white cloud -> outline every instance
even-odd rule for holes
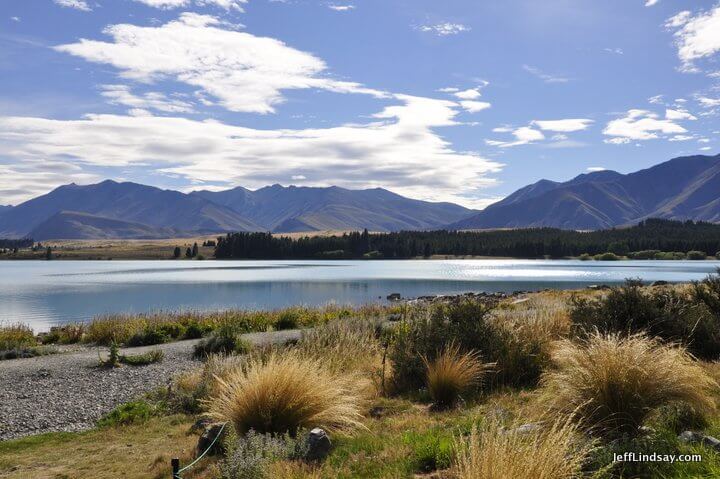
[[[168,98],[165,94],[157,92],[149,92],[139,96],[133,94],[128,86],[124,85],[103,85],[101,88],[101,95],[109,100],[110,104],[128,106],[136,117],[138,114],[146,115],[148,110],[155,110],[167,113],[192,113],[194,109],[192,104],[186,101],[175,98]]]
[[[665,102],[663,101],[664,95],[656,95],[649,98],[648,97],[648,102],[652,104],[662,104]]]
[[[341,12],[348,11],[352,10],[356,8],[354,5],[349,4],[341,5],[333,4],[329,4],[328,7],[329,8],[335,11],[339,11]]]
[[[648,7],[650,7],[655,5],[660,1],[658,0],[646,0],[645,6]]]
[[[702,151],[708,151],[712,150],[712,147],[707,146],[705,147],[698,148]]]
[[[215,6],[227,10],[243,11],[242,5],[246,3],[249,0],[168,0],[133,0],[139,2],[151,7],[162,9],[167,9],[184,8],[194,4],[198,6]]]
[[[468,26],[461,24],[457,23],[453,23],[445,22],[447,23],[442,23],[430,25],[423,25],[415,28],[422,32],[432,33],[438,36],[447,36],[454,35],[471,30]]]
[[[12,185],[31,183],[33,178],[17,170],[27,163],[63,162],[77,168],[76,175],[89,175],[99,167],[104,173],[116,171],[125,176],[135,168],[178,177],[201,186],[235,186],[260,187],[284,178],[300,175],[311,178],[314,185],[336,185],[353,188],[382,186],[409,196],[434,201],[454,201],[473,207],[483,200],[472,200],[482,188],[494,183],[491,175],[503,166],[472,152],[459,152],[433,130],[437,127],[455,125],[458,105],[454,102],[401,95],[396,95],[396,104],[387,107],[366,124],[349,124],[330,128],[264,130],[231,125],[215,121],[199,121],[174,117],[146,116],[90,115],[80,120],[59,120],[25,117],[0,117],[0,160],[12,162],[2,170],[11,173],[0,176],[0,203],[26,198],[38,192],[35,188],[22,193]],[[47,179],[44,184],[48,188],[74,179],[73,175]],[[533,137],[520,132],[516,136]]]
[[[668,120],[697,120],[697,118],[686,110],[678,109],[666,109],[666,113],[665,115]]]
[[[588,167],[587,170],[589,172],[594,172],[604,171],[608,170],[604,167]]]
[[[476,113],[491,107],[491,104],[487,102],[468,100],[464,100],[459,102],[459,103],[463,109],[470,113]]]
[[[91,11],[91,9],[87,2],[83,0],[53,0],[55,4],[63,7],[76,9],[83,11]]]
[[[645,110],[634,109],[628,111],[624,117],[613,120],[609,122],[603,132],[604,135],[614,137],[605,140],[606,143],[617,144],[621,144],[628,143],[632,140],[646,140],[657,139],[662,135],[687,133],[687,129],[668,119],[659,119],[658,115]]]
[[[570,81],[570,79],[565,77],[554,75],[548,74],[536,67],[528,65],[523,65],[523,69],[528,72],[537,77],[546,83],[566,83]]]
[[[701,106],[705,108],[712,108],[720,106],[720,98],[716,99],[711,98],[702,96],[698,96],[697,99]]]
[[[667,141],[674,142],[680,142],[693,140],[696,136],[688,135],[676,135],[672,137]]]
[[[222,28],[224,24],[216,17],[185,12],[176,20],[157,27],[147,27],[125,24],[113,25],[106,28],[104,32],[112,38],[112,42],[83,39],[76,43],[57,46],[56,50],[78,56],[92,62],[112,65],[121,71],[121,77],[147,83],[171,79],[199,88],[206,94],[216,98],[220,105],[232,111],[264,113],[273,113],[276,106],[284,101],[282,90],[315,88],[337,92],[365,94],[386,98],[387,93],[367,88],[357,83],[336,80],[323,76],[328,68],[321,59],[313,55],[293,48],[275,39]]]
[[[481,94],[479,88],[473,88],[465,90],[455,92],[454,95],[456,97],[463,100],[475,100],[481,97]]]
[[[666,23],[667,28],[678,30],[674,33],[678,50],[678,56],[682,63],[682,70],[688,72],[699,71],[694,62],[700,59],[710,57],[720,51],[720,4],[708,10],[700,12],[694,16],[688,11],[681,12],[669,19]]]
[[[594,121],[590,119],[563,119],[559,120],[536,120],[531,123],[543,130],[557,132],[573,132],[587,129]]]
[[[511,131],[516,141],[508,141],[486,140],[486,144],[503,148],[525,145],[539,141],[544,140],[545,138],[544,134],[540,131],[528,126],[518,128]],[[496,129],[493,131],[507,131],[507,129]]]
[[[14,17],[11,17],[11,20],[15,22],[21,22],[21,18],[16,16],[12,16]]]
[[[459,88],[453,87],[443,87],[445,88],[441,88],[438,90],[437,91],[444,93],[453,93],[458,92],[461,90]]]
[[[291,179],[295,181],[300,181],[308,179],[303,175],[293,175],[292,174]]]

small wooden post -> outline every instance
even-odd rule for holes
[[[179,477],[180,462],[178,458],[173,458],[172,460],[171,458],[172,474],[172,479],[178,479]]]

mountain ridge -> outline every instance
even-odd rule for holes
[[[624,174],[608,170],[583,174],[565,182],[542,180],[518,190],[504,199],[489,206],[484,210],[468,218],[448,225],[448,229],[472,229],[538,227],[556,227],[566,229],[600,229],[633,224],[648,218],[658,218],[682,220],[689,219],[720,223],[720,156],[695,155],[676,158],[635,172]]]

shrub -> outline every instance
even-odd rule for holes
[[[119,406],[103,417],[97,423],[98,427],[109,427],[139,423],[145,422],[157,413],[156,407],[149,403],[143,400],[139,400],[126,403]]]
[[[582,476],[582,467],[592,448],[592,444],[582,440],[575,425],[568,421],[557,421],[548,428],[522,432],[518,431],[516,423],[510,430],[501,430],[500,424],[495,420],[487,420],[480,426],[474,425],[467,439],[456,439],[455,446],[456,477],[460,479],[497,479],[520,478],[547,479],[572,479]]]
[[[209,355],[201,368],[178,375],[174,380],[169,390],[168,401],[171,410],[193,414],[203,411],[207,404],[206,399],[218,395],[219,387],[218,379],[226,379],[234,371],[243,367],[246,363],[246,358],[239,356]]]
[[[718,251],[717,253],[716,251],[715,257],[720,260],[720,251]]]
[[[582,261],[587,261],[592,259],[592,256],[587,253],[583,253],[577,258]]]
[[[653,411],[667,405],[680,403],[690,406],[699,414],[705,414],[715,409],[715,401],[713,397],[719,386],[683,348],[661,344],[656,341],[640,335],[625,337],[614,334],[606,335],[594,334],[580,345],[567,340],[559,342],[552,358],[556,368],[546,373],[543,380],[545,394],[551,411],[567,415],[578,414],[579,420],[589,429],[608,434],[625,433],[633,435]]]
[[[451,342],[432,362],[423,357],[427,370],[427,381],[428,389],[436,407],[445,408],[454,406],[460,398],[461,394],[480,383],[487,368],[495,365],[485,365],[481,362],[479,354],[475,351],[462,353],[457,345]]]
[[[244,433],[251,429],[263,433],[285,433],[296,434],[299,429],[319,426],[329,430],[349,430],[361,427],[361,410],[363,403],[361,395],[357,390],[357,381],[354,375],[334,373],[326,368],[320,360],[314,360],[287,353],[281,356],[272,352],[266,359],[251,358],[244,367],[231,371],[226,379],[218,379],[218,394],[208,402],[210,415],[216,419],[232,422],[238,433]]]
[[[161,344],[171,341],[171,337],[166,328],[148,328],[133,335],[127,342],[127,346],[132,347],[147,346]]]
[[[251,430],[238,440],[225,459],[221,464],[221,469],[224,479],[270,479],[268,467],[270,463],[278,460],[303,458],[308,447],[304,441],[295,439],[286,434],[281,436],[266,434],[259,434]]]
[[[19,323],[5,326],[0,325],[0,351],[5,350],[22,349],[38,345],[32,329],[28,326]]]
[[[693,250],[688,252],[687,253],[687,259],[692,260],[705,260],[707,256],[706,252],[701,251]]]
[[[425,361],[432,362],[446,345],[454,342],[464,351],[474,350],[490,361],[496,361],[501,368],[498,358],[507,343],[508,333],[494,324],[491,320],[490,313],[496,304],[470,299],[465,299],[449,304],[440,304],[412,309],[394,331],[393,343],[388,355],[393,367],[393,381],[399,390],[417,390],[426,384],[426,372]]]
[[[159,362],[163,360],[164,354],[162,350],[154,350],[143,354],[133,355],[126,355],[120,356],[119,361],[120,363],[125,364],[132,366],[138,366],[147,365]]]
[[[217,331],[207,338],[202,340],[194,346],[193,353],[193,357],[197,359],[202,359],[212,354],[228,355],[233,353],[246,354],[252,350],[252,345],[247,341],[241,338],[234,325],[230,323],[224,323]]]
[[[292,309],[286,309],[288,310],[281,311],[274,325],[277,330],[283,330],[296,329],[299,324],[299,318],[300,314],[299,311]]]
[[[605,253],[599,254],[594,256],[594,259],[600,261],[616,261],[621,259],[621,257],[611,252],[607,252]]]
[[[720,353],[720,322],[713,319],[706,309],[713,301],[712,287],[708,287],[712,279],[708,278],[704,283],[695,285],[694,293],[689,295],[684,292],[672,289],[642,289],[642,283],[636,280],[628,280],[624,286],[612,289],[604,297],[592,299],[574,297],[571,302],[570,317],[578,333],[582,336],[597,330],[603,333],[613,333],[632,334],[646,332],[651,336],[672,342],[681,342],[692,354],[705,359],[716,359]],[[720,307],[720,282],[717,290]]]
[[[55,354],[59,351],[51,347],[41,346],[34,346],[32,347],[24,347],[5,350],[0,350],[0,360],[24,359],[51,354]]]

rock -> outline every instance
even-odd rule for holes
[[[683,432],[677,437],[680,442],[691,444],[701,444],[707,447],[713,448],[717,451],[720,451],[720,440],[714,437],[705,435],[701,433],[687,430]]]
[[[212,425],[212,420],[208,418],[204,417],[199,419],[191,426],[191,432],[194,433],[201,431],[204,431],[211,423]]]
[[[387,300],[392,301],[397,301],[401,300],[402,297],[400,293],[390,293],[386,298]]]
[[[328,455],[332,447],[332,444],[330,438],[324,430],[320,428],[314,428],[309,432],[307,440],[308,449],[305,458],[309,461],[321,461]]]
[[[664,286],[670,284],[666,281],[662,280],[660,280],[652,282],[650,286]]]
[[[206,425],[203,434],[199,437],[197,447],[197,455],[199,456],[209,448],[211,448],[207,453],[208,456],[217,455],[224,452],[223,437],[226,434],[227,428],[223,428],[224,423],[211,423],[213,424]]]
[[[402,319],[402,315],[398,313],[392,313],[394,314],[389,314],[386,319],[391,322],[396,322],[401,320]]]
[[[369,411],[369,415],[374,418],[378,418],[383,417],[386,413],[386,408],[382,406],[375,406]]]
[[[603,285],[605,284],[601,285],[589,285],[587,288],[591,290],[607,290],[611,288],[607,285]]]

